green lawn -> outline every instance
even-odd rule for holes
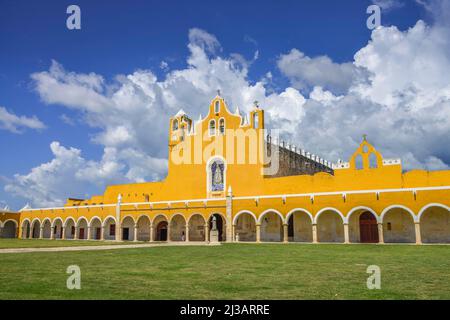
[[[109,245],[120,244],[118,245],[129,244],[136,244],[136,242],[129,241],[121,242],[112,241],[80,240],[60,240],[38,239],[0,239],[0,249],[7,248],[39,248],[58,247],[81,246],[88,246]],[[142,242],[137,242],[138,243],[144,243]]]
[[[450,299],[450,246],[366,245],[334,245],[226,244],[221,246],[162,247],[97,251],[7,254],[0,254],[0,266],[1,282],[0,299],[216,299]],[[66,285],[68,265],[78,265],[82,269],[81,290],[67,290]],[[367,290],[366,283],[368,265],[378,265],[381,269],[381,290]]]

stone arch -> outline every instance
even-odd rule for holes
[[[416,217],[412,211],[408,208],[404,206],[400,205],[393,205],[384,209],[381,216],[381,220],[383,224],[383,235],[385,243],[415,243],[415,226],[414,224]]]
[[[443,204],[437,203],[430,203],[421,208],[417,216],[418,217],[417,219],[420,223],[421,221],[421,219],[426,210],[430,209],[428,208],[437,207],[442,208],[448,211],[450,211],[450,207],[447,206]]]
[[[27,218],[22,221],[22,233],[21,235],[22,239],[26,239],[31,238],[31,224],[29,219]]]
[[[433,203],[425,206],[420,210],[418,217],[419,221],[420,221],[421,239],[423,243],[450,243],[450,208],[442,204],[437,203]]]
[[[288,241],[295,242],[312,242],[313,238],[312,231],[313,216],[310,212],[301,208],[297,208],[292,210],[287,214],[286,219],[288,226]]]
[[[168,236],[171,241],[185,241],[187,236],[186,233],[186,225],[187,223],[185,218],[183,214],[179,213],[177,213],[172,216],[171,217],[168,223],[169,223],[169,232],[170,234]]]
[[[16,238],[17,231],[18,227],[18,222],[12,219],[9,219],[3,222],[3,223],[1,235],[1,238]]]
[[[384,223],[384,218],[387,213],[392,209],[397,208],[405,210],[406,212],[410,214],[413,219],[414,222],[417,221],[417,217],[411,209],[405,206],[401,205],[391,205],[383,210],[380,217],[379,221],[383,223]]]
[[[31,222],[31,229],[30,238],[39,238],[40,236],[40,231],[41,223],[40,219],[36,218]]]
[[[169,221],[166,215],[165,215],[161,213],[154,217],[152,225],[154,229],[153,234],[154,240],[157,241],[167,241],[168,239],[169,223]]]
[[[76,230],[76,223],[74,218],[70,217],[69,217],[65,219],[63,230],[64,228],[64,233],[65,239],[74,239]]]
[[[43,227],[42,237],[45,239],[50,239],[52,234],[52,224],[50,218],[45,218],[42,222],[42,229]]]
[[[351,209],[347,214],[346,218],[349,228],[349,241],[353,243],[379,243],[378,224],[380,222],[380,218],[377,214],[372,208],[365,206],[359,206]]]
[[[62,238],[63,230],[63,226],[64,224],[62,218],[58,217],[52,221],[52,230],[54,239],[60,239]]]
[[[151,221],[148,215],[143,214],[138,217],[137,222],[138,229],[137,230],[137,240],[140,241],[150,241],[150,229]]]
[[[260,214],[258,222],[262,226],[260,227],[261,237],[261,241],[268,242],[279,242],[283,241],[283,230],[284,218],[282,214],[278,211],[274,209],[269,209]]]
[[[103,229],[104,239],[107,240],[115,240],[117,236],[117,231],[118,233],[116,219],[112,216],[107,216],[104,220],[102,225]]]
[[[121,225],[121,240],[128,241],[133,241],[135,237],[134,232],[135,234],[135,227],[136,223],[135,219],[132,216],[128,215],[123,218]]]
[[[188,237],[189,241],[206,241],[205,230],[206,219],[200,214],[198,213],[193,213],[189,218],[187,224],[188,222]]]
[[[87,239],[88,237],[88,225],[89,227],[88,221],[86,217],[82,216],[77,220],[76,231],[77,233],[76,238],[82,240]]]
[[[93,216],[89,222],[89,229],[91,234],[90,235],[90,239],[97,240],[101,240],[102,224],[101,218],[97,216]]]
[[[233,220],[233,224],[236,224],[237,222],[238,217],[243,214],[248,214],[252,216],[254,218],[255,222],[255,224],[258,220],[258,219],[254,213],[250,211],[246,210],[243,210],[239,212],[234,216]]]
[[[256,227],[257,219],[254,213],[250,211],[244,210],[236,214],[233,220],[235,237],[236,241],[256,241]]]
[[[315,220],[317,224],[317,236],[319,242],[332,242],[343,243],[345,239],[344,236],[344,225],[345,219],[342,213],[338,210],[334,208],[325,208],[320,210],[315,217]]]
[[[213,225],[213,216],[217,217],[216,218],[216,223],[218,231],[219,231],[218,238],[219,241],[226,241],[226,230],[227,226],[226,219],[225,215],[219,212],[213,212],[215,213],[211,213],[207,220],[209,229],[211,232]]]

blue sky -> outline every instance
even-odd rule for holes
[[[310,111],[317,102],[324,108],[336,98],[342,109],[361,114],[380,106],[391,112],[403,112],[424,95],[408,96],[412,89],[431,93],[431,85],[448,99],[447,84],[444,80],[429,84],[422,78],[414,79],[395,91],[395,97],[409,97],[405,104],[384,100],[380,87],[363,87],[356,98],[349,93],[377,78],[367,74],[379,72],[367,57],[372,53],[387,60],[397,54],[385,49],[390,33],[397,32],[409,41],[405,55],[416,42],[409,28],[417,27],[427,41],[422,41],[429,49],[424,51],[437,55],[436,61],[448,62],[448,56],[442,53],[435,35],[416,26],[419,20],[444,38],[448,29],[436,8],[448,5],[446,1],[420,1],[380,0],[374,1],[382,6],[382,31],[377,39],[366,26],[367,8],[373,1],[352,0],[340,1],[16,1],[0,0],[0,106],[6,110],[0,118],[0,144],[2,152],[0,164],[0,206],[7,204],[17,210],[27,202],[35,206],[57,204],[69,196],[81,197],[101,193],[107,183],[151,180],[162,178],[165,173],[163,162],[167,153],[166,122],[171,113],[182,107],[191,112],[194,119],[206,108],[208,100],[219,84],[227,100],[245,110],[251,106],[243,97],[250,91],[256,99],[268,105],[272,125],[283,128],[288,139],[321,153],[334,162],[340,157],[347,159],[364,130],[374,134],[378,146],[384,147],[388,156],[405,158],[407,168],[446,169],[450,161],[450,153],[438,147],[449,132],[445,126],[434,141],[425,133],[413,151],[408,151],[414,139],[405,133],[415,131],[414,122],[421,131],[428,130],[432,121],[418,111],[409,118],[409,114],[387,127],[374,115],[363,130],[343,130],[346,135],[337,137],[330,129],[333,145],[326,133],[319,135],[304,128],[326,125],[333,117],[317,119]],[[148,93],[136,93],[136,83],[131,80],[116,80],[131,75],[145,82],[160,94],[166,94],[163,88],[176,82],[171,95],[183,92],[173,105],[164,100],[167,114],[158,113],[159,104]],[[66,7],[75,3],[81,7],[81,30],[67,30],[66,25]],[[90,90],[102,109],[115,108],[115,118],[104,119],[86,102],[91,96],[83,96],[83,90]],[[125,103],[130,109],[122,110],[113,95],[130,86],[134,94],[125,93]],[[404,128],[405,137],[381,139],[383,133],[397,127]],[[125,142],[109,141],[104,133],[111,135],[120,124],[123,111],[123,129],[115,133]],[[335,80],[324,77],[327,67],[336,79],[349,75],[348,84],[337,85]],[[290,113],[297,103],[302,106],[292,111],[299,116],[296,123],[289,123],[284,115]],[[131,109],[144,113],[149,110],[148,123],[142,123]],[[188,62],[203,53],[207,56],[207,65]],[[216,67],[224,72],[223,78],[215,79],[207,75]],[[392,81],[398,84],[397,72],[379,69],[388,77],[392,73]],[[210,91],[199,88],[200,78],[210,85]],[[228,83],[243,83],[241,93]],[[91,179],[78,179],[81,173],[93,173]],[[156,90],[150,82],[153,76],[160,82]],[[72,97],[71,92],[81,87],[80,96]],[[192,87],[199,98],[185,93]],[[157,133],[146,141],[145,131]],[[334,99],[325,101],[326,93],[330,93]],[[446,105],[429,107],[448,110]],[[93,86],[85,78],[100,82]],[[313,91],[321,98],[310,98]],[[55,82],[68,85],[52,87]],[[190,76],[189,69],[194,69],[197,73]],[[344,123],[337,115],[335,123]],[[392,110],[394,105],[403,111]],[[447,112],[439,119],[446,120]]]

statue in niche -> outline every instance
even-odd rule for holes
[[[212,180],[211,187],[211,191],[224,191],[224,176],[223,178],[224,172],[224,166],[223,162],[219,161],[215,161],[211,166],[211,176]]]

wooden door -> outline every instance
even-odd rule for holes
[[[379,241],[377,221],[375,217],[369,212],[363,212],[365,213],[361,214],[359,223],[360,225],[360,242],[363,243],[378,243]]]

